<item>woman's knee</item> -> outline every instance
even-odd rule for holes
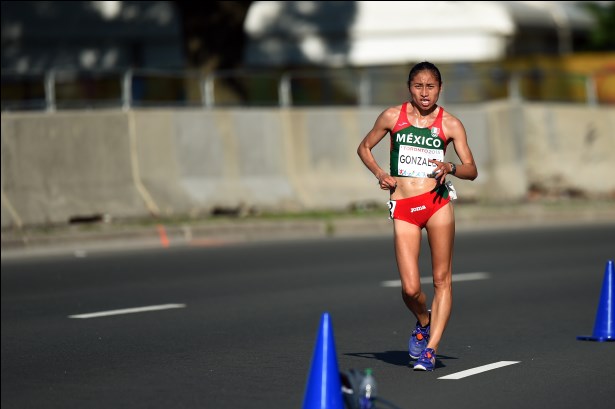
[[[452,276],[450,271],[439,274],[434,272],[433,284],[436,291],[441,290],[446,290],[450,291],[452,287]]]
[[[403,286],[402,287],[402,296],[406,299],[418,300],[420,298],[421,294],[421,289],[419,284],[419,286],[411,285],[405,285]]]

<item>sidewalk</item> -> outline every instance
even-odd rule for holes
[[[179,222],[171,220],[121,222],[117,221],[67,225],[48,228],[13,230],[3,231],[1,239],[2,258],[25,257],[44,254],[63,253],[85,254],[88,250],[111,250],[187,246],[215,246],[240,242],[370,236],[392,236],[392,223],[388,218],[388,210],[384,208],[380,211],[344,213],[314,216],[302,215],[269,217],[221,218],[212,218]],[[568,225],[594,223],[615,225],[615,203],[610,201],[560,200],[507,205],[460,203],[455,203],[456,225],[457,231],[480,229],[523,228],[548,225]]]

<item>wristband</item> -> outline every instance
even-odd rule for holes
[[[455,164],[451,162],[449,162],[451,165],[451,169],[450,174],[455,175],[457,169]]]

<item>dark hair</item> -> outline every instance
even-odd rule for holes
[[[433,63],[426,61],[415,64],[410,71],[407,84],[410,86],[411,82],[416,75],[420,72],[425,70],[429,70],[434,76],[438,81],[440,86],[442,85],[441,73],[437,67]]]

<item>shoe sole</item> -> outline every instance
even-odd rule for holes
[[[428,369],[424,366],[420,364],[418,364],[413,367],[413,369],[416,371],[433,371],[433,369]]]
[[[414,359],[415,360],[420,358],[420,354],[416,356],[414,356],[411,354],[409,354],[410,358]]]

